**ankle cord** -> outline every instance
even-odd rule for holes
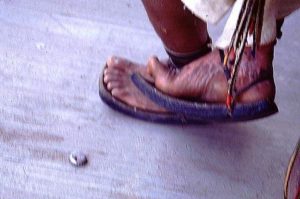
[[[253,35],[253,39],[252,54],[255,57],[256,50],[259,48],[261,37],[261,32],[263,23],[263,19],[265,0],[245,0],[242,6],[241,13],[240,11],[238,21],[228,49],[225,55],[224,62],[224,71],[226,75],[228,82],[228,88],[227,92],[226,105],[228,109],[229,115],[231,115],[234,105],[236,97],[236,90],[235,86],[237,79],[239,67],[246,44],[247,39],[248,35]],[[229,60],[231,55],[233,55],[233,60]]]
[[[211,38],[209,36],[206,43],[206,44],[204,47],[198,50],[193,52],[183,53],[179,53],[171,50],[166,47],[165,48],[166,51],[169,56],[169,60],[171,67],[175,68],[180,69],[185,65],[206,54],[212,51],[210,46],[211,42]]]

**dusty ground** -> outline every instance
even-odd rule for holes
[[[157,54],[161,57],[165,56],[162,46],[147,20],[140,1],[120,0],[103,1],[99,0],[0,0],[0,114],[0,199],[33,198],[122,198],[176,198],[213,199],[217,198],[240,199],[282,199],[284,174],[290,154],[299,137],[300,99],[299,87],[300,83],[300,43],[299,39],[300,31],[299,12],[287,19],[284,28],[284,36],[277,46],[274,64],[277,89],[276,101],[281,112],[272,117],[254,122],[230,124],[218,124],[199,126],[172,126],[152,124],[132,119],[113,111],[101,102],[98,95],[98,77],[107,56],[117,54],[143,62],[152,54]],[[68,154],[74,150],[81,150],[88,155],[89,163],[87,167],[79,169],[72,167],[68,161]],[[212,28],[212,34],[215,39],[222,27]]]

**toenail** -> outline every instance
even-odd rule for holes
[[[121,95],[119,94],[121,93],[119,89],[117,88],[113,88],[111,91],[112,96],[116,97]]]
[[[114,56],[110,56],[107,60],[107,64],[110,65],[114,63],[115,56],[114,58]]]
[[[112,86],[110,82],[107,84],[107,88],[110,90]]]
[[[108,81],[108,76],[104,76],[104,82],[107,83]]]
[[[153,64],[157,62],[158,62],[158,58],[156,56],[152,56],[149,58],[149,62]]]
[[[116,96],[116,92],[115,89],[112,89],[111,92],[112,96]]]
[[[117,58],[116,58],[112,60],[115,62],[113,63],[118,64],[119,63],[119,59]]]

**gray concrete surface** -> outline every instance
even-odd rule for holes
[[[280,199],[283,195],[283,178],[289,157],[299,137],[300,95],[299,91],[300,79],[299,37],[300,31],[299,12],[288,18],[284,26],[284,37],[277,45],[274,64],[277,89],[276,101],[281,112],[272,117],[252,122],[229,124],[215,124],[199,126],[173,126],[153,124],[135,120],[111,110],[100,101],[98,94],[98,76],[108,55],[116,54],[144,62],[150,54],[156,54],[164,58],[163,48],[147,20],[140,1],[120,0],[103,1],[99,0],[0,0],[0,118],[0,199],[67,198],[77,199],[102,198],[122,198],[215,199]],[[68,154],[74,150],[81,150],[88,154],[89,163],[86,167],[78,169],[71,166],[68,161]],[[214,39],[220,31],[222,25],[211,29]]]

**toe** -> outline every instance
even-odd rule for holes
[[[105,75],[109,75],[118,76],[124,75],[124,71],[117,68],[107,68],[104,72]]]
[[[127,95],[127,94],[126,90],[118,88],[115,88],[111,90],[111,92],[112,96],[113,96],[120,99],[124,99]]]
[[[166,73],[167,73],[167,67],[160,63],[157,57],[151,57],[148,61],[147,68],[147,72],[152,76],[155,78],[156,77],[159,75]]]
[[[108,58],[106,63],[108,68],[119,68],[121,69],[131,64],[132,63],[128,60],[120,57],[114,56],[112,56]]]
[[[155,84],[155,86],[161,90],[162,91],[168,94],[170,89],[169,88],[170,86],[174,81],[175,76],[172,75],[172,73],[170,73],[170,69],[165,65],[162,64],[156,57],[152,57],[151,59],[150,57],[147,67],[148,73],[153,77]]]
[[[111,56],[107,59],[107,63],[106,61],[108,67],[113,67],[111,66],[115,65],[119,64],[119,58],[115,56]]]
[[[112,81],[118,81],[119,80],[119,76],[114,75],[110,73],[106,74],[104,77],[104,81],[106,84]]]
[[[118,88],[122,88],[123,85],[122,82],[118,81],[111,81],[107,83],[107,89],[111,91],[112,90]]]
[[[118,70],[114,70],[107,68],[106,70],[105,68],[104,75],[104,82],[107,83],[111,81],[117,81],[123,79],[124,79],[124,73],[122,73],[122,72]]]

